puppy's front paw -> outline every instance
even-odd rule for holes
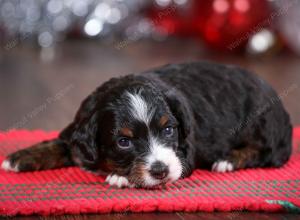
[[[135,187],[131,184],[130,184],[127,178],[123,176],[120,176],[115,174],[111,174],[109,175],[108,175],[105,181],[109,184],[115,186],[116,186],[120,188],[127,187],[132,187],[130,188]]]
[[[215,162],[212,166],[212,171],[219,172],[230,172],[234,170],[234,167],[232,163],[226,160],[222,160]]]
[[[19,172],[18,164],[13,164],[10,159],[7,159],[3,161],[1,165],[1,168],[6,171]]]
[[[27,149],[25,149],[16,152],[10,155],[2,162],[1,167],[3,169],[6,171],[19,172],[26,171],[30,171],[37,170],[39,165],[39,161],[38,163],[33,156],[33,155],[30,154]]]

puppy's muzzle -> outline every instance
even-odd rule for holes
[[[159,180],[163,180],[164,178],[168,176],[169,172],[169,170],[168,166],[164,163],[160,161],[157,161],[153,163],[150,168],[149,172],[152,177]]]

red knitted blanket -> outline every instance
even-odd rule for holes
[[[104,177],[99,177],[74,167],[54,170],[26,173],[10,173],[0,170],[0,215],[15,215],[20,214],[24,215],[35,214],[49,215],[54,214],[101,213],[134,211],[135,212],[168,211],[209,211],[252,210],[277,211],[284,210],[299,212],[300,202],[300,128],[294,128],[294,145],[293,154],[289,162],[283,167],[279,169],[251,169],[238,171],[231,173],[215,173],[203,170],[195,170],[192,176],[168,185],[159,189],[148,190],[140,189],[118,189],[104,183]],[[28,131],[12,131],[0,134],[0,163],[7,154],[39,141],[56,137],[58,132]]]

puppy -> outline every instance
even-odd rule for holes
[[[175,181],[188,176],[197,168],[209,169],[216,172],[228,172],[240,169],[262,167],[279,167],[289,160],[291,152],[291,140],[292,128],[289,117],[276,93],[266,82],[245,70],[238,67],[207,62],[198,62],[175,65],[169,65],[139,74],[135,74],[109,80],[101,86],[84,100],[79,109],[74,120],[62,131],[57,139],[43,142],[9,155],[2,164],[3,169],[16,172],[42,170],[76,165],[88,171],[107,175],[106,181],[110,184],[119,187],[151,187]]]

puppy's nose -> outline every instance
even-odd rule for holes
[[[168,166],[162,162],[161,161],[158,161],[154,162],[151,166],[150,171],[149,171],[152,177],[156,179],[162,180],[163,179],[168,175],[169,171]]]

